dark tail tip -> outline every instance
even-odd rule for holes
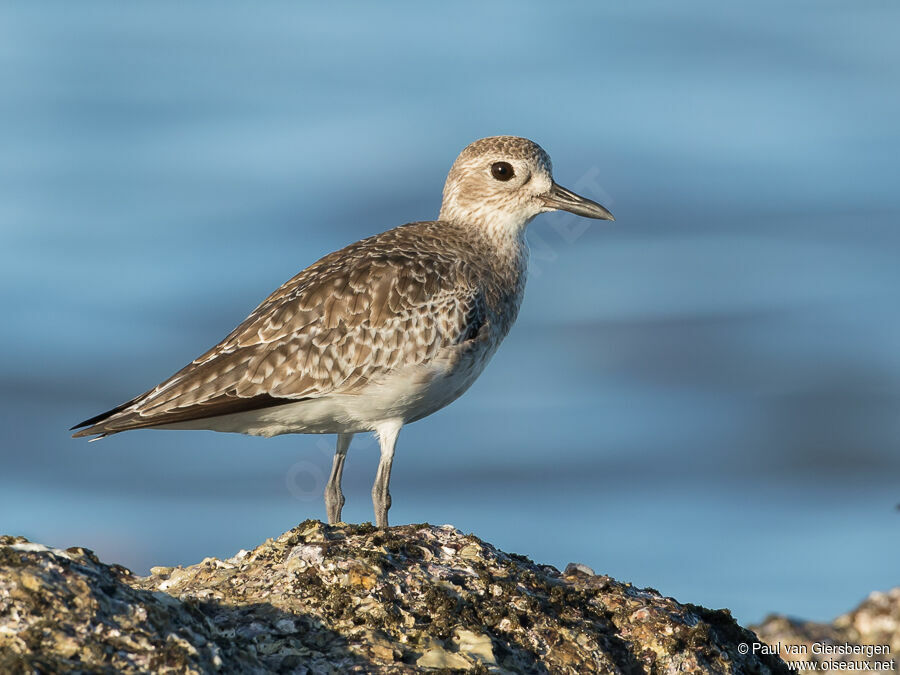
[[[68,430],[71,431],[81,428],[95,425],[103,421],[120,412],[138,399],[132,399],[132,400],[122,404],[114,408],[95,416],[85,420],[75,425]],[[79,437],[88,435],[92,435],[92,433],[104,433],[100,431],[84,433],[87,430],[73,434],[73,437]]]

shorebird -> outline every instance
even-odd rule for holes
[[[329,523],[340,522],[344,499],[340,484],[346,455],[355,432],[375,432],[380,445],[380,459],[372,492],[377,527],[388,527],[389,482],[396,441],[401,427],[436,412],[462,395],[482,372],[515,321],[524,293],[528,256],[525,226],[540,213],[562,209],[587,218],[614,220],[607,208],[554,183],[549,155],[538,145],[524,137],[498,136],[477,140],[462,151],[447,174],[439,220],[406,224],[362,240],[322,258],[279,287],[221,342],[151,390],[77,425],[74,437],[95,435],[99,438],[131,429],[200,429],[269,436],[291,433],[337,433],[336,451],[324,496]]]

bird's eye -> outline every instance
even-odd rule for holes
[[[507,162],[494,162],[491,167],[491,175],[497,180],[506,182],[511,179],[514,175],[513,167]]]

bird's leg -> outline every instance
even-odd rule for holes
[[[352,433],[338,434],[337,444],[330,476],[324,492],[327,515],[329,524],[340,522],[342,508],[345,502],[341,487],[342,474],[347,451],[353,437]]]
[[[381,453],[375,481],[372,490],[372,496],[377,528],[388,528],[388,511],[391,505],[391,499],[389,491],[389,485],[392,462],[396,442],[402,423],[396,420],[391,420],[380,425],[375,429],[379,440]]]

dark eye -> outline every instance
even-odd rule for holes
[[[491,174],[496,180],[503,181],[509,181],[514,175],[513,167],[507,162],[495,162],[491,167]]]

